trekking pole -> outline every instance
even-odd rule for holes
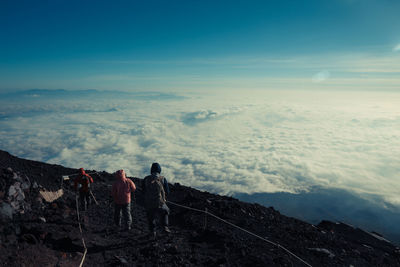
[[[94,200],[97,206],[99,205],[94,195],[90,189],[90,193]]]

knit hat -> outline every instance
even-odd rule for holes
[[[151,171],[152,175],[154,173],[159,173],[160,175],[161,171],[161,167],[159,163],[153,163],[151,167]]]

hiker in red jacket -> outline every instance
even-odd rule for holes
[[[114,214],[114,221],[117,226],[121,228],[121,210],[125,222],[126,230],[130,230],[132,222],[131,211],[131,195],[136,189],[136,187],[132,180],[126,178],[125,170],[120,170],[115,173],[116,180],[112,186],[112,195],[115,203]]]
[[[79,187],[79,197],[81,205],[81,209],[83,207],[85,211],[90,203],[90,184],[93,183],[93,179],[90,175],[86,174],[83,168],[80,168],[80,173],[76,179],[74,181],[74,187],[76,192],[77,192]]]

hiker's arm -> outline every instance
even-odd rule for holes
[[[167,179],[164,177],[164,179],[162,180],[164,180],[163,184],[165,193],[167,194],[165,195],[169,195],[170,192]]]
[[[131,190],[133,193],[136,189],[136,186],[134,182],[132,180],[131,183]]]

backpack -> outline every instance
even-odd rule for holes
[[[90,188],[90,183],[89,179],[86,175],[82,175],[81,180],[81,181],[83,187],[83,184],[87,184],[87,187]]]
[[[166,201],[164,188],[163,184],[164,180],[164,176],[158,176],[150,175],[152,176],[148,176],[145,180],[146,193],[145,194],[145,203],[147,208],[161,208]]]

